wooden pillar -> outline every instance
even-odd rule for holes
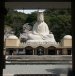
[[[34,54],[37,55],[37,49],[35,47],[34,51],[35,49]]]
[[[5,16],[7,13],[7,11],[4,6],[5,6],[5,2],[3,1],[0,3],[3,5],[0,5],[1,6],[0,11],[0,26],[1,24],[0,31],[0,76],[3,76],[3,70],[5,67],[5,58],[3,54],[4,42],[4,24]]]
[[[56,49],[57,53],[57,55],[59,55],[59,51],[60,50]]]
[[[33,55],[35,55],[34,48],[33,50]]]
[[[57,55],[62,55],[62,49],[58,48],[57,49]]]
[[[35,48],[33,48],[33,55],[35,55]]]
[[[46,55],[46,49],[44,47],[44,55]]]
[[[26,51],[25,53],[25,48],[23,48],[23,52],[25,55]]]
[[[72,51],[72,75],[69,76],[75,76],[75,42],[73,40]],[[75,39],[75,38],[74,37],[74,39]]]
[[[26,50],[24,48],[25,54],[26,56]]]
[[[16,50],[16,54],[20,53],[19,52],[18,47]]]
[[[48,48],[45,48],[44,52],[45,50],[45,55],[48,55]]]

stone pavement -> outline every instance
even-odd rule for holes
[[[72,68],[72,65],[64,64],[66,65],[60,64],[62,65],[58,64],[53,64],[55,65],[49,64],[26,64],[28,65],[24,64],[23,65],[17,64],[19,65],[15,64],[14,65],[12,64],[10,65],[6,65],[6,67],[3,71],[3,76],[14,76],[16,74],[59,74],[61,76],[66,76],[66,75],[68,72],[69,68]]]

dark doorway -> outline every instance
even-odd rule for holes
[[[9,51],[9,55],[12,55],[13,53],[13,49],[10,49]]]
[[[66,50],[68,51],[68,55],[71,55],[71,49]]]
[[[56,55],[56,51],[54,50],[49,49],[48,51],[48,55]]]
[[[54,46],[50,46],[48,49],[48,55],[56,55],[57,53],[56,48]]]
[[[37,48],[37,55],[44,55],[44,47],[40,46],[38,47]]]
[[[28,55],[33,55],[33,48],[29,46],[28,45],[25,49],[25,54]]]

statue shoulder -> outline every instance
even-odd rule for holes
[[[43,25],[48,26],[45,22],[42,22]]]

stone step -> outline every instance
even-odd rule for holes
[[[34,55],[16,55],[10,56],[10,55],[6,57],[6,60],[11,60],[9,59],[14,60],[72,60],[72,56],[70,55],[71,56],[67,55],[51,55],[53,56],[49,55],[40,55],[42,56]]]
[[[3,76],[14,76],[14,74],[3,74]]]
[[[17,62],[13,61],[11,62],[9,61],[5,63],[8,64],[72,64],[72,61],[64,61],[66,62],[62,61],[42,61],[44,62],[40,61],[30,61],[32,62],[28,61],[27,62],[23,61],[19,61],[21,62],[15,61]]]
[[[15,74],[17,75],[13,75],[16,76],[60,76],[57,74]]]
[[[63,74],[57,75],[59,74],[3,74],[3,76],[67,76],[67,74]]]
[[[71,56],[65,55],[59,55],[61,56],[55,55],[50,56],[46,55],[39,56],[37,55],[30,55],[24,56],[26,55],[19,55],[21,56],[17,55],[13,55],[15,56],[8,56],[7,60],[6,58],[6,63],[9,64],[10,63],[11,64],[15,64],[13,63],[18,64],[72,64],[72,56],[70,55]]]

